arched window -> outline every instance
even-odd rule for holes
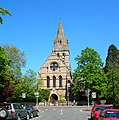
[[[58,58],[60,56],[58,52],[57,54]]]
[[[59,79],[59,87],[62,87],[62,76],[60,74]]]
[[[58,41],[59,45],[62,45],[62,40],[61,39]]]
[[[58,69],[58,63],[56,62],[52,62],[50,66],[50,69],[54,71]]]
[[[62,53],[62,59],[64,62],[65,58],[65,53]]]
[[[57,77],[53,76],[53,87],[56,87],[56,78]]]
[[[51,87],[50,86],[50,78],[51,77],[47,76],[47,88]]]
[[[65,56],[65,53],[62,53],[63,56]]]
[[[60,41],[60,46],[62,44],[62,40],[60,39],[59,43]]]

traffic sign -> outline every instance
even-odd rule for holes
[[[92,98],[96,98],[96,92],[92,92]]]
[[[22,93],[22,98],[26,98],[26,93]]]

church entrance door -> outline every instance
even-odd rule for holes
[[[50,98],[50,103],[56,105],[58,101],[58,96],[56,94],[52,94]]]

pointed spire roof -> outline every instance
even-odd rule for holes
[[[65,37],[63,28],[61,18],[60,20],[57,33],[56,37],[54,41],[54,46],[53,51],[59,51],[68,50],[68,39]]]
[[[62,20],[60,19],[59,27],[58,28],[57,35],[59,35],[59,34],[63,36],[64,36],[64,32],[62,24]]]

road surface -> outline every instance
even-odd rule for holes
[[[36,118],[33,119],[38,120],[88,120],[88,117],[90,117],[90,110],[87,110],[87,107],[75,106],[77,107],[73,106],[67,107],[61,107],[49,106],[47,107],[40,107],[40,116]]]

